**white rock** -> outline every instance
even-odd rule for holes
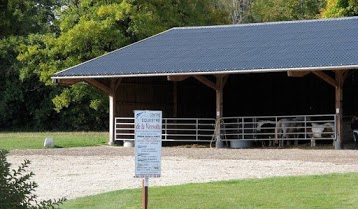
[[[124,141],[123,146],[124,147],[129,148],[134,147],[134,141]]]
[[[46,148],[50,148],[54,147],[54,143],[53,138],[46,138],[44,142],[44,147]]]

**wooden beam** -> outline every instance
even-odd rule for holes
[[[112,89],[103,83],[95,79],[84,79],[85,82],[103,91],[109,95],[113,95],[114,91],[113,93]]]
[[[323,80],[330,84],[331,85],[336,88],[338,87],[338,82],[334,79],[325,73],[321,71],[312,71],[312,73],[313,73],[319,77]]]
[[[193,77],[207,86],[211,88],[216,91],[217,89],[217,88],[216,84],[211,81],[203,76],[199,75],[193,75]]]
[[[177,76],[167,76],[167,80],[170,81],[182,81],[192,76],[188,75],[179,75]]]
[[[220,133],[221,131],[221,120],[223,113],[223,77],[225,76],[220,75],[218,76],[216,76],[216,125],[215,129],[216,147],[217,149],[225,147],[224,146],[224,144],[222,140],[221,139]]]
[[[223,80],[223,84],[222,82],[223,87],[224,87],[229,77],[229,74],[225,74],[227,75],[224,75]]]
[[[116,93],[121,83],[123,78],[119,78],[115,80],[114,83],[113,89],[114,93]]]
[[[342,77],[343,81],[343,85],[345,81],[349,74],[350,70],[344,70],[343,73],[343,79]]]
[[[109,143],[107,144],[112,145],[116,144],[115,143],[115,107],[116,103],[115,100],[115,96],[111,94],[109,94]]]
[[[343,112],[342,104],[343,98],[343,80],[344,78],[343,73],[342,71],[338,71],[336,72],[335,73],[335,79],[337,83],[337,85],[335,89],[335,97],[336,117],[336,131],[337,139],[335,143],[335,149],[342,149],[343,135],[343,118],[342,120]]]
[[[173,83],[173,117],[176,118],[178,114],[177,115],[178,111],[178,84],[175,80]]]
[[[53,82],[60,85],[70,85],[80,82],[84,81],[80,79],[54,79]]]
[[[117,105],[116,107],[117,101],[116,103],[117,97],[117,92],[122,80],[122,78],[114,78],[110,80],[110,89],[112,93],[107,94],[109,95],[109,145],[113,145],[115,144],[116,132],[115,122],[115,118],[117,115]]]
[[[218,104],[220,107],[220,115],[223,116],[223,90],[226,83],[228,79],[229,75],[228,74],[222,75],[224,74],[218,74],[220,75],[216,75],[216,85],[217,91],[220,91],[220,96],[221,100],[219,104]]]
[[[310,71],[287,71],[288,78],[289,77],[303,77],[309,74],[310,73],[312,72]]]

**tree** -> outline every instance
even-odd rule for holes
[[[146,1],[142,0],[125,0],[121,1],[109,0],[92,1],[90,0],[79,0],[73,1],[64,1],[62,6],[55,11],[58,18],[54,23],[59,30],[55,33],[49,33],[41,35],[29,36],[28,41],[19,47],[20,52],[18,59],[21,63],[20,74],[22,79],[26,80],[34,75],[38,76],[41,81],[47,85],[52,86],[51,77],[54,73],[129,44],[160,32],[175,26],[208,25],[227,23],[228,21],[226,13],[220,10],[215,9],[215,2],[211,0],[175,0],[171,1],[161,0]],[[64,111],[75,104],[83,106],[89,106],[93,109],[108,111],[107,99],[103,94],[93,93],[92,87],[85,85],[74,85],[70,87],[62,89],[62,93],[55,97],[53,101],[55,103],[57,111]],[[85,98],[90,98],[87,100],[82,100]]]
[[[255,0],[252,7],[254,19],[257,22],[283,21],[295,20],[306,19],[311,19],[319,17],[320,10],[324,7],[324,2],[317,0]]]
[[[19,72],[20,63],[17,59],[18,53],[17,47],[25,42],[28,34],[35,33],[44,33],[52,31],[54,27],[52,24],[55,18],[53,11],[57,4],[56,0],[1,0],[0,9],[0,99],[0,125],[1,129],[12,129],[20,127],[23,129],[27,127],[42,127],[48,123],[47,118],[51,119],[51,111],[49,111],[51,103],[45,103],[51,91],[42,84],[35,76],[31,76],[26,80],[21,80]]]
[[[310,19],[319,17],[320,10],[324,7],[325,3],[320,0],[220,0],[219,5],[224,9],[228,11],[233,24],[257,22],[284,21],[304,19]]]
[[[8,130],[103,130],[109,125],[105,122],[108,118],[108,98],[102,92],[87,85],[75,85],[68,87],[53,86],[50,78],[55,72],[85,61],[160,32],[174,26],[199,25],[224,23],[226,19],[226,13],[216,9],[214,0],[181,1],[177,0],[172,1],[156,0],[152,1],[114,0],[0,0],[0,129]]]
[[[252,3],[253,5],[254,0],[220,0],[220,5],[229,12],[230,19],[232,20],[232,24],[236,24],[252,22],[254,21],[253,18]]]
[[[1,38],[13,35],[26,35],[30,33],[34,33],[41,32],[50,31],[52,27],[51,22],[55,21],[55,17],[52,11],[58,5],[56,0],[0,0],[0,38]]]
[[[26,160],[16,169],[10,170],[11,164],[7,162],[6,156],[9,152],[5,150],[0,150],[0,208],[13,209],[55,209],[66,200],[64,198],[57,200],[46,200],[38,202],[36,199],[38,197],[33,193],[38,186],[35,182],[30,181],[31,177],[35,176],[33,172],[27,172],[26,170],[31,161]]]
[[[321,17],[328,18],[338,17],[349,16],[354,16],[358,15],[358,0],[326,0],[326,7],[322,10],[321,15]]]

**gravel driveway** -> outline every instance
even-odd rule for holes
[[[198,182],[205,182],[234,179],[263,178],[275,176],[285,176],[335,173],[358,172],[358,150],[306,149],[229,149],[195,148],[162,147],[162,178],[150,179],[149,186],[173,185]],[[99,147],[26,150],[15,150],[10,152],[8,159],[14,166],[18,166],[24,159],[28,159],[32,162],[28,169],[36,174],[32,180],[38,183],[37,193],[40,199],[44,199],[65,197],[69,199],[116,190],[141,187],[141,179],[134,178],[134,149],[111,146],[100,146]]]

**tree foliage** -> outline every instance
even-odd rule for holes
[[[51,77],[54,73],[127,45],[176,26],[192,26],[256,22],[280,21],[358,15],[358,0],[203,0],[153,0],[149,1],[141,0],[0,0],[0,129],[35,130],[102,130],[108,127],[108,98],[100,91],[88,85],[82,84],[73,85],[68,87],[56,86],[52,84]]]
[[[0,0],[0,37],[4,37],[12,35],[26,35],[30,33],[45,32],[51,30],[51,22],[54,21],[55,17],[52,11],[54,7],[58,6],[58,2],[54,0]]]
[[[220,0],[221,5],[227,10],[229,11],[231,20],[233,24],[241,23],[258,22],[283,21],[306,19],[311,19],[319,17],[320,11],[325,5],[325,1],[315,0]]]
[[[339,17],[348,16],[354,16],[358,15],[358,0],[325,0],[327,1],[327,5],[323,10],[321,14],[322,17],[327,18]]]
[[[230,19],[233,25],[234,24],[238,24],[243,23],[254,22],[253,17],[252,4],[253,4],[255,0],[220,0],[219,2],[219,6],[228,11]]]
[[[30,160],[24,160],[24,162],[16,169],[11,170],[11,164],[7,160],[6,156],[9,152],[5,150],[0,150],[0,208],[13,209],[55,209],[60,205],[66,200],[64,198],[57,200],[45,200],[38,202],[37,199],[37,195],[33,194],[38,186],[35,182],[29,180],[34,176],[34,173],[25,171],[30,163]]]
[[[214,8],[215,4],[209,0],[201,0],[193,1],[189,0],[175,1],[156,0],[152,1],[132,1],[128,0],[118,1],[111,1],[107,0],[97,1],[83,0],[81,1],[66,1],[64,5],[56,11],[58,18],[55,24],[59,31],[55,33],[40,34],[29,36],[26,42],[22,44],[19,48],[20,53],[18,59],[22,65],[20,69],[20,78],[26,79],[34,75],[38,76],[40,81],[48,85],[52,85],[51,81],[51,77],[54,73],[129,44],[160,32],[175,26],[202,25],[210,25],[214,24],[227,23],[227,17],[226,13]],[[93,92],[92,87],[84,85],[73,85],[73,86],[63,89],[62,93],[56,96],[53,100],[58,112],[67,109],[73,104],[88,106],[95,110],[104,110],[108,111],[108,107],[105,96],[101,96],[99,92]],[[84,98],[88,98],[87,102]]]
[[[54,86],[50,78],[54,73],[129,44],[175,26],[204,25],[227,23],[226,13],[216,8],[213,0],[179,1],[156,0],[152,1],[137,0],[33,0],[0,0],[0,108],[0,129],[5,130],[105,130],[108,126],[108,98],[100,91],[88,85],[80,84],[68,87]]]
[[[68,1],[66,5],[61,7],[57,13],[59,17],[56,24],[59,29],[59,33],[53,33],[37,36],[29,36],[28,43],[23,44],[20,48],[20,54],[18,58],[23,65],[20,71],[23,79],[32,74],[38,75],[41,81],[48,85],[51,84],[51,76],[58,71],[80,63],[147,37],[158,33],[175,26],[202,25],[207,25],[223,23],[227,23],[226,18],[226,14],[214,9],[208,0],[193,1],[189,0],[181,1],[167,1],[163,0],[147,1],[131,1],[123,0],[122,2],[105,0],[99,1],[81,0],[83,1]]]
[[[255,0],[253,7],[254,19],[258,22],[283,21],[295,20],[306,19],[313,19],[318,17],[320,10],[324,5],[322,1],[316,0]]]
[[[36,127],[47,128],[48,121],[40,122],[45,118],[51,118],[51,104],[44,102],[49,97],[49,93],[53,92],[53,89],[47,88],[40,82],[36,76],[31,76],[26,80],[21,80],[19,70],[22,64],[17,60],[18,52],[18,46],[26,42],[28,35],[34,33],[45,33],[51,31],[53,27],[51,23],[55,17],[52,11],[58,3],[54,0],[1,0],[0,9],[0,99],[0,129],[9,129],[18,128],[25,129],[28,127]]]

